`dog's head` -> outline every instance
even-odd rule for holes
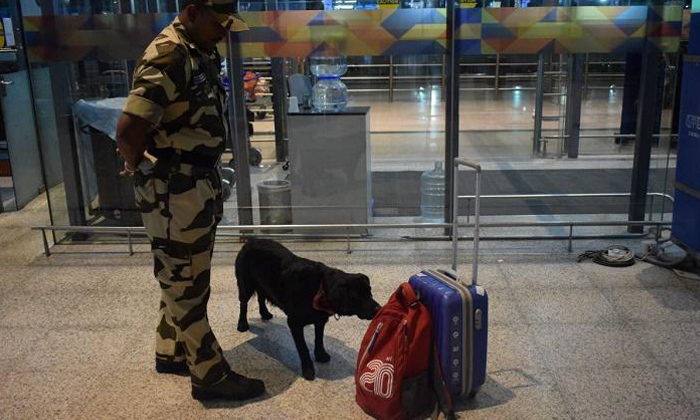
[[[351,274],[334,270],[328,274],[324,282],[326,286],[326,298],[331,306],[339,316],[350,316],[357,315],[360,319],[369,320],[373,319],[380,308],[380,306],[372,297],[370,282],[369,278],[363,274]]]

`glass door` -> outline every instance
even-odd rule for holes
[[[18,9],[16,0],[0,0],[1,35],[0,40],[0,187],[0,202],[5,210],[17,210],[22,208],[38,195],[43,184],[41,165],[31,94],[30,76],[26,65],[18,16]]]

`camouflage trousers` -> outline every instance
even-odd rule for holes
[[[173,169],[156,167],[154,174],[148,175],[138,172],[135,176],[135,195],[152,248],[154,259],[154,274],[161,287],[160,318],[156,336],[156,357],[165,361],[177,362],[186,361],[189,368],[193,385],[211,385],[223,379],[230,368],[210,327],[207,314],[207,306],[210,295],[210,271],[216,228],[223,215],[223,207],[220,176],[216,170],[203,170],[184,163]]]

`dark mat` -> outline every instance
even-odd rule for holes
[[[597,193],[624,193],[630,191],[632,173],[631,169],[578,169],[576,170],[513,170],[485,171],[482,184],[482,194],[487,195]],[[487,199],[482,202],[482,215],[609,214],[623,214],[629,211],[629,197],[624,197],[590,198],[503,199]],[[405,171],[401,172],[372,172],[372,189],[375,202],[375,216],[420,216],[420,186],[421,172]],[[475,176],[474,172],[460,172],[460,195],[474,195]],[[663,191],[664,169],[653,169],[650,173],[650,191]],[[668,176],[666,191],[673,191],[674,175],[671,171]],[[466,204],[462,201],[460,214],[466,215],[468,210]],[[660,199],[655,198],[655,212],[661,209]],[[667,201],[666,211],[670,211],[670,205]]]

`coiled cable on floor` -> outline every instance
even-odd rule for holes
[[[588,259],[592,259],[597,264],[610,267],[627,267],[635,264],[635,255],[629,248],[618,245],[613,245],[601,250],[593,251],[587,251],[579,255],[577,259],[579,263]]]

